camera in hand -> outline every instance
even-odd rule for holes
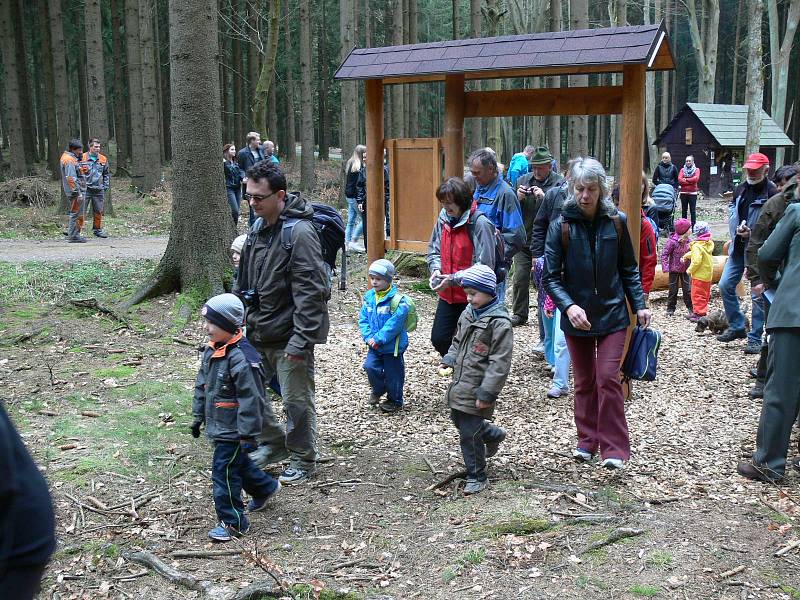
[[[238,295],[243,304],[248,308],[258,308],[259,304],[259,298],[258,291],[254,288],[239,291],[237,295]]]

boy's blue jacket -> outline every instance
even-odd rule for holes
[[[396,340],[399,336],[398,354],[404,352],[408,346],[408,335],[405,328],[405,322],[410,308],[404,300],[400,302],[396,311],[392,314],[390,305],[393,297],[399,293],[394,284],[380,303],[376,305],[376,294],[374,289],[368,290],[364,297],[359,319],[359,327],[363,338],[365,342],[370,339],[374,339],[380,346],[377,351],[382,354],[394,354]]]

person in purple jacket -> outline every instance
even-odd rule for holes
[[[689,235],[691,231],[691,221],[685,218],[680,218],[674,224],[674,232],[667,241],[661,255],[662,272],[669,273],[669,290],[666,315],[670,316],[674,315],[677,303],[678,287],[682,288],[683,301],[690,315],[694,313],[691,297],[691,276],[687,273],[688,263],[681,258],[689,251]]]

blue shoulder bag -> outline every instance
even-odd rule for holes
[[[633,331],[627,353],[623,362],[622,371],[625,380],[632,380],[653,381],[656,377],[658,352],[661,344],[661,333],[654,329],[637,326]]]

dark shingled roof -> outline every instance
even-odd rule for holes
[[[674,69],[674,62],[669,45],[668,35],[662,24],[633,26],[556,32],[487,38],[457,40],[375,48],[355,48],[348,56],[335,74],[335,79],[386,79],[401,78],[406,81],[413,80],[443,79],[445,75],[463,73],[476,78],[487,72],[510,71],[509,76],[522,74],[526,69],[540,73],[552,68],[559,73],[588,70],[620,71],[625,64],[646,64],[651,70]]]

